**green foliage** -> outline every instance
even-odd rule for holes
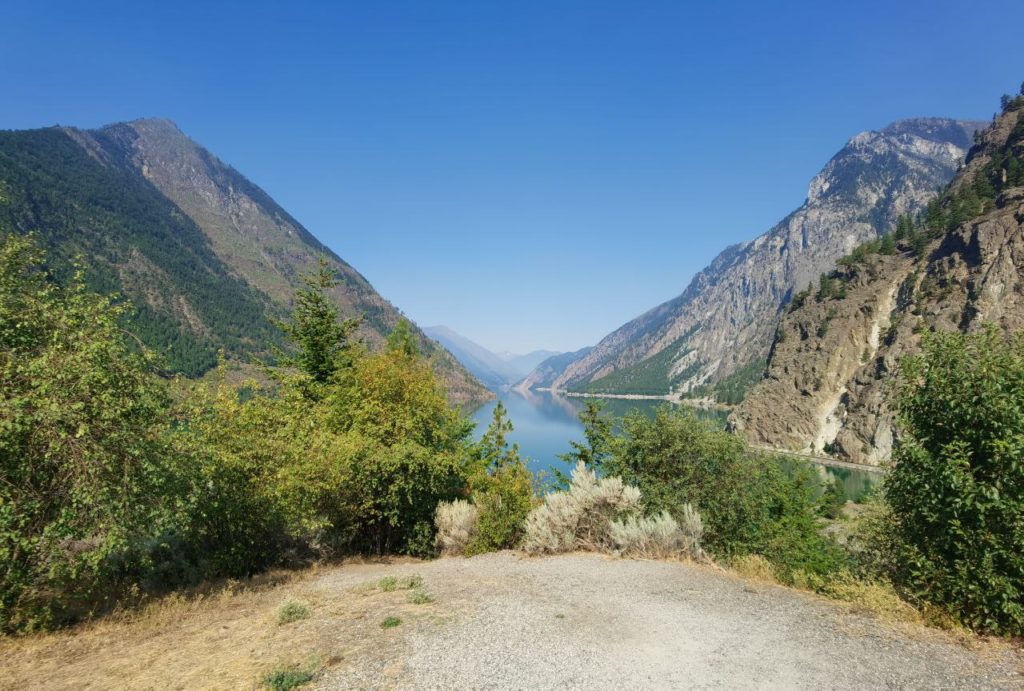
[[[846,503],[847,498],[841,483],[838,479],[834,479],[827,484],[823,493],[819,501],[819,514],[830,519],[837,519]]]
[[[398,627],[402,623],[400,618],[392,616],[390,616],[383,619],[380,626],[385,629]]]
[[[4,180],[6,203],[0,205],[0,226],[22,234],[35,230],[52,250],[46,261],[60,284],[71,280],[76,272],[71,265],[78,254],[88,259],[88,270],[80,274],[89,288],[103,293],[124,292],[137,303],[138,313],[123,313],[120,318],[145,345],[162,355],[169,370],[195,376],[215,365],[218,346],[236,357],[262,351],[279,337],[271,323],[265,298],[236,276],[215,254],[202,230],[131,166],[118,164],[131,155],[130,144],[105,129],[92,134],[112,159],[107,163],[89,153],[61,129],[0,133],[0,179]]]
[[[893,513],[893,527],[903,546],[896,574],[897,582],[917,599],[945,608],[953,616],[976,630],[1009,635],[1024,635],[1024,399],[1024,338],[1017,337],[1008,343],[994,327],[972,334],[935,334],[925,337],[921,356],[904,359],[898,404],[903,437],[894,455],[895,464],[884,490]]]
[[[807,289],[798,292],[793,295],[789,305],[788,310],[791,313],[801,308],[812,293],[810,285]]]
[[[512,423],[507,417],[503,404],[499,401],[495,407],[492,422],[475,449],[483,470],[470,479],[472,501],[478,510],[477,532],[466,548],[466,554],[471,555],[511,548],[518,544],[522,536],[526,517],[533,505],[533,477],[519,456],[517,445],[509,446],[506,435],[513,431]]]
[[[151,374],[152,358],[118,326],[129,308],[88,291],[80,272],[59,287],[41,269],[45,258],[30,242],[13,235],[0,244],[0,594],[0,627],[6,630],[45,626],[87,615],[109,605],[127,590],[157,591],[217,576],[244,576],[271,565],[356,551],[423,553],[433,542],[432,523],[437,502],[466,495],[471,478],[482,471],[480,454],[468,439],[473,425],[450,405],[429,364],[404,343],[373,354],[337,346],[345,325],[330,324],[333,313],[318,306],[315,284],[299,306],[312,319],[292,319],[298,352],[327,354],[339,368],[331,373],[316,365],[272,369],[276,386],[269,393],[252,384],[240,389],[227,385],[223,370],[213,382],[195,385],[192,394],[173,408],[164,386]],[[524,470],[515,453],[499,462],[503,472],[489,479],[504,507],[525,494],[505,491],[531,484],[504,478]],[[327,365],[328,357],[294,361]]]
[[[705,547],[714,555],[725,558],[745,554],[759,554],[772,561],[784,580],[799,570],[811,573],[824,573],[841,568],[845,561],[837,545],[818,534],[814,494],[815,480],[803,465],[789,476],[775,459],[750,452],[741,440],[683,411],[660,408],[652,420],[640,414],[626,416],[622,435],[614,440],[614,451],[604,470],[641,490],[647,510],[652,513],[667,510],[677,518],[685,503],[695,506],[705,521]]]
[[[169,528],[168,505],[174,501],[175,486],[170,471],[172,456],[163,442],[168,400],[166,389],[147,373],[152,362],[128,344],[118,324],[128,308],[87,291],[82,272],[77,270],[62,289],[43,270],[45,255],[29,240],[10,235],[0,241],[0,527],[0,629],[27,628],[54,623],[101,606],[114,587],[141,536]]]
[[[358,319],[339,320],[339,311],[328,295],[328,291],[339,283],[325,256],[320,256],[317,271],[303,279],[306,287],[297,292],[294,309],[289,322],[280,324],[283,332],[297,348],[296,355],[281,357],[282,365],[295,367],[318,384],[327,384],[338,369],[351,366],[352,356],[352,336],[359,324]]]
[[[717,402],[729,405],[736,405],[742,402],[750,389],[763,379],[767,364],[766,360],[758,359],[744,365],[713,385],[703,385],[694,389],[690,395],[696,398],[707,395],[712,396]],[[777,342],[782,342],[784,338],[784,332],[780,330],[777,335]]]
[[[570,441],[571,451],[557,457],[574,467],[578,463],[582,462],[587,469],[598,471],[611,452],[611,443],[614,423],[611,418],[603,414],[604,402],[588,400],[578,417],[584,428],[584,434],[585,442]]]
[[[397,351],[402,353],[407,356],[412,357],[418,355],[419,349],[410,324],[405,318],[401,318],[389,335],[387,341],[387,346],[389,350]]]
[[[616,370],[597,380],[580,387],[583,392],[594,393],[631,393],[649,395],[667,395],[674,386],[695,372],[700,365],[695,363],[681,371],[673,372],[674,363],[689,351],[686,344],[691,334],[685,334],[675,342],[658,353],[633,365]]]
[[[309,608],[307,604],[301,601],[290,598],[281,603],[276,612],[276,620],[279,625],[283,625],[308,618],[310,614]]]
[[[273,691],[288,691],[305,685],[315,680],[318,674],[319,663],[315,660],[303,665],[291,665],[278,667],[262,678],[262,686]]]

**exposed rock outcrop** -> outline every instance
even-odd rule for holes
[[[991,322],[1012,333],[1024,327],[1024,187],[1014,185],[1006,173],[1024,154],[1024,110],[1009,110],[985,131],[943,198],[946,208],[976,187],[980,178],[995,177],[992,199],[979,198],[976,213],[913,252],[909,242],[900,245],[892,256],[871,255],[862,263],[839,270],[834,277],[844,285],[842,296],[810,296],[783,318],[774,341],[765,379],[756,386],[731,418],[732,425],[752,442],[793,449],[826,451],[853,462],[877,464],[888,459],[898,433],[890,400],[901,357],[918,351],[921,335],[927,331],[972,330]]]
[[[605,337],[595,348],[568,364],[550,383],[557,388],[627,393],[688,392],[703,384],[714,384],[767,357],[780,312],[793,293],[805,287],[856,246],[890,229],[899,215],[917,211],[951,179],[962,162],[978,123],[943,119],[914,119],[897,122],[882,130],[857,134],[810,183],[805,203],[768,232],[751,241],[728,248],[695,277],[682,295],[649,311]]]

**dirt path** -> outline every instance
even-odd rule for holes
[[[768,585],[753,585],[708,567],[581,555],[534,559],[505,553],[397,566],[363,565],[340,569],[324,576],[318,586],[345,589],[379,576],[419,573],[436,599],[431,616],[425,614],[396,628],[388,645],[331,669],[317,684],[321,689],[386,687],[414,688],[782,688],[833,689],[922,688],[1024,688],[1020,654],[999,645],[971,651],[940,632],[891,626],[808,595]]]
[[[804,689],[947,688],[1024,688],[1021,651],[1003,643],[973,643],[970,650],[942,632],[911,625],[889,625],[808,594],[744,580],[710,566],[616,559],[590,554],[528,559],[513,552],[462,559],[325,566],[304,572],[270,574],[191,597],[176,596],[154,604],[153,609],[46,635],[0,640],[0,689],[256,689],[270,673],[291,667],[317,672],[313,689],[769,688]],[[308,617],[282,624],[276,613],[290,599],[307,604]]]

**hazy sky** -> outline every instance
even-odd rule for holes
[[[37,0],[0,7],[0,128],[30,128],[60,123],[88,127],[145,116],[163,115],[257,183],[421,325],[446,324],[493,350],[574,349],[595,342],[614,328],[676,294],[723,248],[764,231],[803,201],[809,180],[854,133],[914,115],[990,118],[1003,92],[1016,92],[1024,78],[1024,2],[701,2],[484,2],[289,2],[53,3]]]

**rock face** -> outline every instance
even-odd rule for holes
[[[695,277],[682,295],[653,309],[614,331],[586,354],[567,365],[551,382],[555,388],[622,393],[704,393],[728,379],[753,371],[755,379],[768,353],[780,312],[789,299],[856,246],[890,229],[899,215],[918,210],[953,177],[980,123],[941,119],[915,119],[896,122],[882,130],[857,134],[811,181],[805,203],[768,232],[751,241],[728,248]]]
[[[921,334],[927,331],[971,330],[990,322],[1011,333],[1024,327],[1024,189],[1008,177],[1006,171],[1021,167],[1024,156],[1024,110],[1009,110],[981,135],[965,166],[941,198],[947,207],[985,176],[994,177],[993,194],[964,220],[913,252],[908,244],[900,244],[892,256],[870,255],[864,262],[838,269],[833,277],[845,285],[839,296],[810,296],[783,318],[773,344],[766,375],[731,417],[731,425],[752,442],[790,449],[824,451],[853,462],[877,464],[889,458],[896,435],[890,400],[900,358],[918,351]]]
[[[271,320],[285,316],[303,274],[315,268],[320,256],[325,256],[341,280],[331,295],[344,316],[364,315],[360,336],[372,347],[381,343],[400,318],[399,312],[353,268],[325,246],[256,185],[183,134],[171,121],[147,118],[90,131],[66,128],[0,133],[0,183],[7,191],[8,202],[0,206],[0,229],[40,233],[56,256],[84,255],[95,287],[126,293],[140,311],[133,328],[148,345],[166,355],[170,369],[196,375],[215,362],[218,347],[242,361],[262,352],[279,335]],[[444,349],[414,328],[455,402],[486,399],[491,395]]]

